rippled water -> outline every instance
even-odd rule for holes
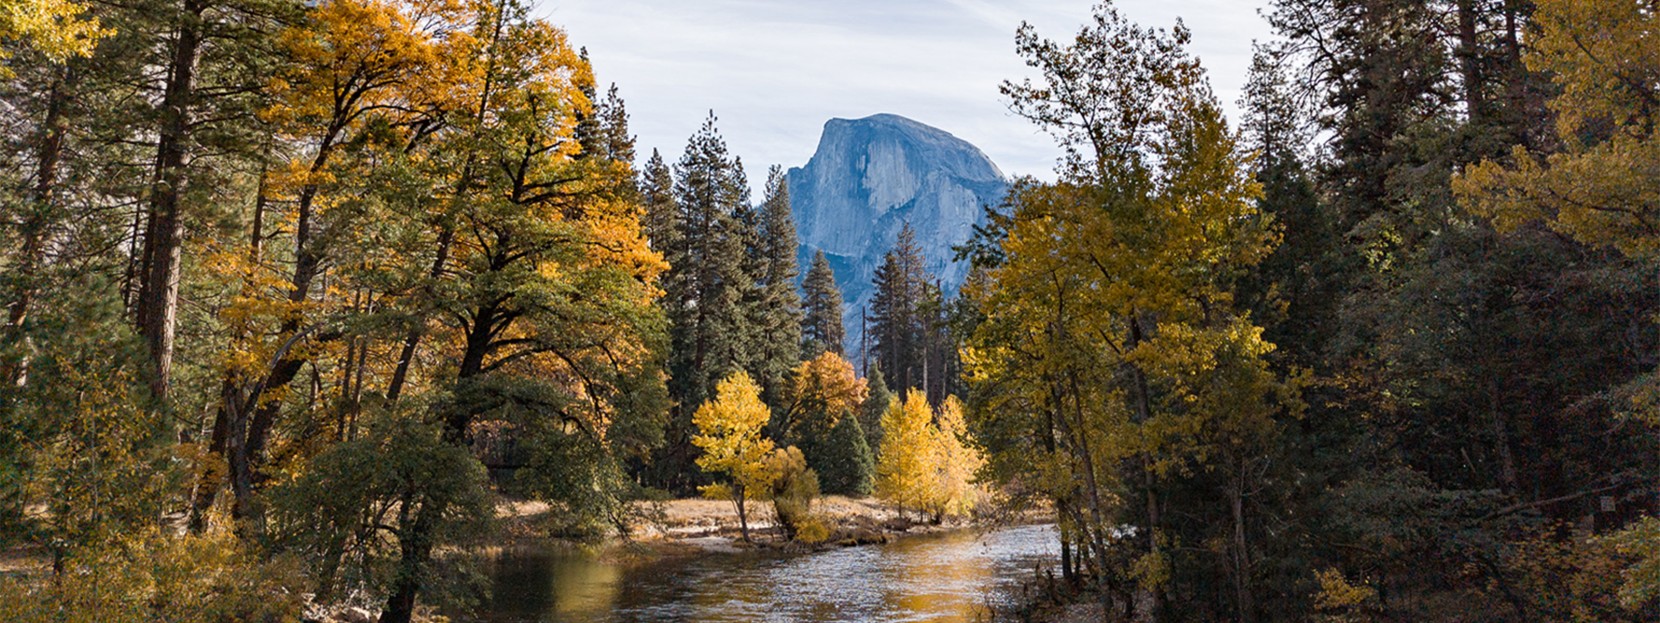
[[[1017,582],[1030,578],[1035,566],[1055,559],[1056,539],[1053,526],[1021,526],[988,531],[964,531],[906,538],[895,543],[845,548],[807,554],[787,555],[763,553],[711,554],[626,567],[603,563],[573,552],[506,556],[496,561],[493,575],[495,600],[482,614],[489,623],[531,623],[786,621],[816,622],[891,621],[965,622],[983,620],[988,599],[997,600]]]

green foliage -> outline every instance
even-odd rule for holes
[[[865,376],[868,386],[867,397],[860,406],[856,416],[860,419],[860,427],[865,432],[867,444],[874,455],[879,455],[884,440],[883,418],[896,398],[887,385],[878,363],[872,362]]]
[[[0,420],[8,424],[0,436],[1,461],[12,478],[0,482],[5,494],[6,531],[0,542],[43,544],[54,559],[119,542],[129,534],[155,528],[169,498],[178,492],[185,474],[179,469],[182,450],[169,442],[170,422],[150,403],[143,387],[143,360],[140,348],[107,293],[112,289],[92,275],[63,282],[68,289],[46,295],[38,304],[51,311],[30,326],[24,340],[11,346],[28,350],[26,354],[14,350],[4,356],[14,363],[27,356],[27,383],[0,390]],[[24,512],[37,505],[46,512]]]
[[[872,494],[875,469],[875,460],[858,419],[851,413],[844,413],[829,433],[820,450],[816,470],[820,474],[825,492],[861,497]]]
[[[303,578],[293,558],[264,559],[229,534],[165,536],[154,531],[135,531],[124,535],[121,543],[76,551],[63,565],[63,572],[51,578],[22,576],[0,578],[0,618],[19,623],[144,623],[164,621],[183,623],[222,623],[232,621],[277,623],[301,620]]]
[[[948,377],[939,360],[940,349],[946,341],[940,317],[943,302],[942,295],[926,268],[926,261],[916,243],[914,230],[906,223],[875,273],[873,284],[875,292],[869,313],[871,356],[885,375],[888,386],[901,390],[916,388],[924,389],[932,400],[943,400]]]
[[[801,358],[802,326],[801,300],[796,286],[798,241],[791,209],[786,177],[782,168],[775,165],[769,168],[763,201],[756,216],[755,241],[751,246],[753,269],[751,276],[756,291],[747,303],[748,326],[754,334],[752,369],[756,375],[770,404],[779,405],[789,373]]]
[[[843,322],[843,300],[833,272],[823,252],[817,251],[802,283],[804,315],[802,324],[803,340],[802,355],[807,358],[815,357],[821,352],[844,353],[845,332]]]
[[[717,382],[753,364],[753,333],[746,313],[745,296],[757,293],[746,249],[758,236],[754,223],[741,218],[740,211],[748,211],[749,192],[740,162],[730,156],[712,115],[689,141],[685,151],[673,170],[673,194],[676,206],[673,236],[662,235],[664,246],[657,248],[669,265],[662,279],[664,293],[661,304],[667,315],[669,340],[668,356],[669,394],[675,406],[667,430],[666,447],[656,458],[655,484],[683,492],[696,483],[693,410],[713,396]]]
[[[422,421],[418,413],[370,412],[361,437],[334,445],[311,460],[299,473],[270,490],[271,522],[269,533],[275,551],[291,554],[307,562],[308,577],[315,579],[314,591],[325,597],[356,594],[381,595],[388,593],[400,574],[409,572],[398,564],[411,539],[422,538],[431,546],[478,544],[488,537],[494,513],[483,468],[467,449],[443,440],[441,425]],[[421,587],[439,594],[455,587],[452,577],[443,577],[429,566],[416,569]],[[432,523],[416,528],[414,518],[434,509]]]

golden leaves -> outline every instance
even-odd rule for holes
[[[54,61],[62,61],[72,57],[89,55],[98,40],[111,33],[93,18],[86,16],[87,6],[70,0],[2,0],[0,4],[0,41],[21,40],[32,46]],[[9,75],[9,70],[0,66],[0,78]],[[0,49],[0,61],[9,55]]]
[[[828,415],[831,419],[824,423],[826,430],[834,426],[842,415],[855,413],[866,398],[868,391],[866,380],[858,377],[851,364],[834,352],[827,351],[812,359],[802,362],[796,367],[787,388],[786,403],[795,405],[795,410],[806,410]]]
[[[937,412],[932,410],[922,392],[912,389],[900,400],[893,400],[881,420],[884,436],[878,461],[875,488],[877,497],[905,508],[921,510],[939,517],[968,514],[979,498],[979,491],[973,484],[975,476],[984,463],[978,452],[966,443],[967,432],[961,405],[954,397],[948,397]]]
[[[739,371],[718,383],[715,399],[700,406],[693,416],[693,422],[699,431],[691,440],[704,453],[695,460],[699,467],[709,473],[724,474],[735,484],[745,489],[759,491],[769,487],[773,471],[768,469],[767,459],[774,449],[774,443],[762,435],[761,430],[770,418],[770,409],[760,400],[760,388],[747,373]]]
[[[1541,157],[1517,145],[1506,164],[1489,160],[1469,167],[1453,182],[1454,191],[1463,204],[1507,231],[1538,220],[1587,244],[1611,246],[1632,257],[1651,257],[1660,252],[1660,140],[1654,131],[1660,108],[1660,17],[1639,3],[1611,0],[1542,0],[1535,15],[1541,34],[1530,42],[1525,60],[1531,69],[1550,73],[1560,92],[1549,104],[1556,115],[1561,151]]]

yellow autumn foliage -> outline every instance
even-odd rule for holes
[[[967,433],[960,403],[950,396],[936,413],[931,409],[923,392],[913,389],[907,392],[903,400],[894,401],[882,419],[885,438],[877,463],[875,487],[877,497],[897,506],[903,511],[909,509],[924,512],[937,521],[949,516],[967,515],[978,500],[978,492],[973,483],[975,475],[984,462],[978,452],[965,442]]]
[[[695,464],[707,473],[723,478],[738,512],[746,540],[748,535],[746,502],[753,493],[765,493],[777,477],[768,460],[775,448],[773,441],[762,435],[762,429],[770,418],[770,411],[760,398],[760,388],[746,372],[738,371],[717,384],[715,399],[700,406],[694,414],[693,422],[699,432],[692,437],[692,443],[702,451]]]
[[[1530,69],[1551,75],[1560,92],[1548,105],[1555,115],[1560,149],[1550,154],[1537,154],[1520,145],[1514,147],[1508,162],[1486,161],[1468,167],[1452,185],[1463,204],[1490,219],[1503,230],[1512,230],[1530,222],[1542,222],[1589,245],[1611,246],[1632,257],[1653,257],[1660,252],[1660,138],[1653,132],[1660,111],[1652,104],[1660,95],[1660,15],[1643,3],[1608,0],[1539,0],[1535,15],[1540,35],[1531,39],[1524,59]]]
[[[0,41],[22,40],[54,61],[62,61],[75,56],[88,56],[98,40],[109,34],[109,30],[101,27],[97,20],[87,15],[88,5],[67,0],[0,0]],[[6,68],[0,67],[0,78],[10,74]],[[9,55],[0,49],[0,61]]]

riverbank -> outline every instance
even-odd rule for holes
[[[752,502],[748,508],[750,542],[744,542],[735,506],[729,501],[695,498],[638,503],[634,514],[641,519],[626,537],[614,537],[598,542],[546,537],[552,509],[546,503],[526,501],[505,501],[498,505],[498,518],[502,520],[507,538],[503,547],[545,547],[551,544],[598,549],[600,555],[611,559],[650,558],[707,553],[729,553],[765,549],[810,550],[889,542],[905,535],[927,534],[970,528],[984,523],[970,518],[948,518],[938,524],[922,521],[916,513],[904,513],[873,498],[856,498],[835,495],[822,497],[814,504],[813,512],[828,524],[831,536],[821,543],[807,544],[787,540],[773,518],[771,504]],[[1036,512],[1019,523],[1041,523],[1048,519]]]

